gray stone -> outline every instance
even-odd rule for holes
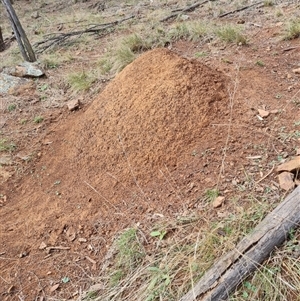
[[[0,73],[0,94],[5,94],[9,93],[9,90],[14,88],[18,86],[22,86],[23,84],[27,84],[29,80],[22,78],[17,77],[2,73]]]

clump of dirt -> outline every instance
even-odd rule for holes
[[[134,178],[146,184],[156,176],[158,170],[164,166],[173,167],[177,166],[184,155],[191,152],[191,146],[200,142],[203,130],[208,123],[227,111],[226,94],[226,88],[224,76],[196,61],[185,59],[165,49],[156,49],[143,55],[132,64],[125,68],[94,102],[83,117],[83,124],[74,137],[78,151],[76,157],[84,167],[88,162],[101,170],[114,173],[117,178],[123,181]]]

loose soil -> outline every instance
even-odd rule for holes
[[[281,52],[284,47],[298,47],[298,40],[287,44],[272,40],[274,33],[271,25],[269,31],[258,31],[252,34],[257,48],[208,44],[204,50],[211,51],[212,57],[197,60],[191,59],[198,46],[191,42],[179,42],[172,45],[172,51],[161,48],[150,51],[142,55],[120,73],[99,93],[91,100],[83,99],[83,109],[71,113],[61,108],[42,111],[46,122],[31,129],[27,140],[23,137],[18,155],[36,152],[34,158],[26,163],[19,158],[13,158],[17,163],[1,166],[0,241],[0,300],[34,300],[40,296],[52,296],[72,299],[95,282],[103,259],[116,234],[125,227],[138,226],[148,234],[155,215],[174,217],[193,210],[212,219],[217,217],[217,210],[203,208],[200,199],[206,189],[217,187],[228,200],[222,209],[225,212],[235,211],[235,205],[244,206],[248,192],[243,193],[244,188],[254,191],[259,199],[268,187],[268,196],[272,203],[280,198],[280,193],[274,173],[270,173],[279,156],[288,157],[294,155],[299,145],[298,137],[294,135],[295,123],[299,118],[297,95],[299,88],[299,77],[290,71],[299,59],[299,51]],[[257,107],[276,111],[263,121],[257,117]],[[7,115],[6,126],[16,129],[11,115]],[[24,125],[15,136],[20,137],[23,131],[28,133],[28,126]],[[29,102],[36,97],[35,92],[26,93]],[[265,68],[254,64],[258,59],[264,62]],[[61,279],[67,276],[72,281],[61,284]],[[269,47],[280,55],[271,57]],[[259,182],[268,172],[271,177]],[[260,156],[259,163],[252,157]],[[61,286],[54,290],[57,283]],[[238,199],[231,201],[238,194]]]

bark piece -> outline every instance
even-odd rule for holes
[[[1,26],[0,29],[0,52],[4,51],[5,49],[5,45],[2,33]]]

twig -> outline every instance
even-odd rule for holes
[[[52,247],[47,247],[46,249],[49,254],[52,250],[70,250],[70,247],[58,246],[54,246]]]
[[[93,186],[88,183],[89,182],[84,181],[85,184],[87,185],[101,197],[105,200],[105,202],[109,204],[111,206],[116,210],[118,210],[116,206],[115,206],[105,197],[98,192]]]
[[[130,19],[135,18],[135,16],[133,15],[110,23],[107,23],[89,26],[89,27],[83,30],[75,31],[67,33],[54,33],[46,35],[44,40],[41,41],[34,44],[34,47],[38,48],[39,47],[43,45],[44,45],[38,52],[40,53],[55,45],[57,45],[61,44],[71,37],[78,36],[89,33],[99,33],[99,32],[117,25],[121,23]]]
[[[288,47],[290,48],[286,48],[281,51],[284,52],[285,52],[293,50],[298,48],[300,47]]]
[[[263,177],[259,180],[254,183],[257,184],[264,180],[266,178],[271,174],[272,174],[273,171],[275,167],[275,164],[274,164],[271,170]]]
[[[219,14],[219,18],[221,18],[231,14],[245,10],[254,6],[256,6],[262,3],[262,1],[258,1],[260,2],[257,2],[253,4],[245,6],[241,8],[238,8],[238,9],[227,12],[220,15]]]
[[[207,0],[200,2],[196,2],[196,3],[192,5],[182,9],[172,10],[173,14],[170,15],[160,20],[160,22],[164,22],[172,18],[177,17],[180,13],[189,12],[193,11],[194,10],[198,7],[212,0]]]

